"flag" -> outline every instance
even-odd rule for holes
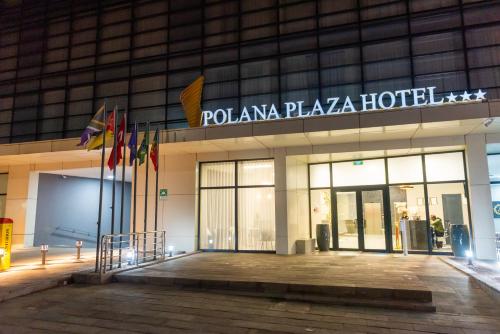
[[[157,173],[158,169],[158,162],[159,146],[158,148],[159,142],[159,131],[160,130],[156,129],[153,141],[151,146],[150,157],[154,166],[154,169]]]
[[[89,142],[92,135],[103,130],[104,126],[104,118],[105,104],[103,104],[103,106],[98,109],[98,110],[87,126],[84,130],[81,136],[80,140],[81,140],[79,144],[76,146],[85,146]]]
[[[199,127],[201,124],[202,113],[201,108],[201,102],[202,92],[204,80],[204,76],[200,76],[183,90],[180,95],[180,100],[182,104],[186,118],[190,127]]]
[[[128,145],[127,145],[130,151],[129,165],[132,166],[136,158],[137,154],[137,146],[136,148],[137,142],[137,126],[134,126],[134,128],[129,139]]]
[[[139,161],[139,165],[141,165],[144,163],[147,156],[147,152],[149,144],[149,132],[147,129],[146,131],[138,151],[137,154]]]
[[[122,153],[124,144],[125,132],[126,132],[125,119],[125,115],[123,115],[120,124],[117,136],[116,150],[117,150],[116,154],[116,158],[117,160],[115,164],[114,161],[114,153],[115,147],[112,148],[111,154],[108,160],[108,166],[110,170],[113,170],[117,164],[119,164],[121,160],[123,157]]]
[[[114,132],[114,126],[115,112],[117,108],[116,106],[113,111],[108,117],[106,124],[106,129],[105,133],[106,137],[106,142],[109,143],[113,140]],[[102,131],[98,135],[92,138],[87,145],[87,149],[88,151],[101,148],[103,143],[103,135]]]

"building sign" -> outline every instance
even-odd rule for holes
[[[461,94],[456,95],[451,92],[442,98],[436,98],[435,93],[436,87],[428,87],[424,88],[417,88],[392,91],[385,91],[381,93],[362,94],[358,97],[361,102],[361,109],[357,110],[350,96],[340,97],[328,97],[325,105],[317,98],[312,108],[307,108],[303,107],[304,101],[284,102],[282,106],[271,104],[244,106],[239,114],[231,108],[222,108],[214,110],[206,110],[202,112],[202,126],[245,123],[266,120],[286,119],[299,117],[300,118],[324,115],[339,114],[349,112],[362,112],[374,110],[384,110],[398,108],[407,108],[429,106],[437,106],[445,104],[458,103],[464,103],[484,100],[486,93],[480,89],[475,92],[469,93],[465,91]],[[283,117],[280,110],[284,110]]]
[[[492,202],[494,218],[500,218],[500,201],[494,201]]]
[[[159,199],[163,199],[162,200],[167,198],[168,194],[168,189],[159,189]]]

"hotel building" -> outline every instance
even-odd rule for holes
[[[116,105],[127,115],[129,131],[138,121],[142,132],[146,121],[160,131],[159,188],[165,191],[159,202],[159,229],[166,230],[168,244],[180,250],[275,252],[279,254],[295,254],[298,239],[316,238],[316,224],[328,224],[331,232],[331,249],[391,252],[402,251],[400,218],[408,217],[407,239],[411,253],[450,254],[450,224],[467,225],[475,258],[496,260],[496,233],[500,232],[500,212],[493,209],[500,201],[500,8],[499,1],[449,0],[294,0],[79,1],[8,1],[0,4],[0,170],[0,204],[3,216],[14,218],[14,243],[18,245],[72,245],[77,238],[89,245],[95,243],[100,152],[78,148],[79,136],[101,104]],[[202,104],[203,126],[189,129],[179,98],[180,92],[202,74],[205,79]],[[154,172],[150,163],[149,191],[145,194],[145,166],[138,168],[136,228],[142,230],[144,202],[151,208],[155,200]],[[133,170],[125,169],[125,230],[133,225]],[[109,233],[110,182],[106,181],[103,232]],[[147,229],[152,229],[154,211],[148,210]],[[440,219],[444,233],[434,224]]]

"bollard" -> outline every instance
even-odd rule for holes
[[[44,244],[43,243],[40,247],[41,253],[42,258],[41,259],[42,265],[45,265],[46,263],[46,255],[48,251],[48,245]]]
[[[401,220],[400,218],[400,227],[402,235],[402,244],[403,252],[404,256],[408,256],[407,233],[406,235],[407,224],[408,220],[406,218],[402,218]]]
[[[77,260],[80,260],[81,256],[81,248],[83,244],[83,241],[81,240],[77,240],[75,243],[75,244],[77,251]]]

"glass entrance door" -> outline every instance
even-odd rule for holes
[[[354,189],[352,190],[335,192],[336,210],[336,222],[334,237],[339,249],[370,250],[386,250],[386,225],[384,193],[384,189]]]
[[[363,216],[364,248],[368,250],[385,250],[386,248],[385,226],[384,211],[384,207],[383,190],[365,190],[361,192],[361,196]]]

